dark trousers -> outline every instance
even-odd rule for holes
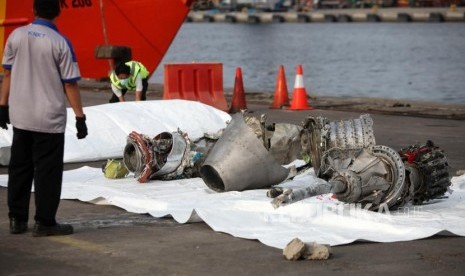
[[[29,217],[29,205],[32,183],[34,180],[34,189],[36,210],[34,220],[45,225],[54,225],[61,194],[63,170],[64,142],[64,133],[43,133],[24,130],[13,128],[13,138],[11,150],[11,156],[8,171],[9,175],[8,184],[8,195],[9,217],[27,222]]]
[[[142,91],[141,100],[144,101],[146,100],[146,95],[148,87],[148,79],[146,78],[147,79],[142,79],[143,88]],[[119,98],[113,93],[112,97],[110,98],[109,103],[114,103],[119,102]],[[125,93],[126,95],[127,89],[122,89],[122,94],[124,97]]]

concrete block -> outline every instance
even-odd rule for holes
[[[428,12],[413,12],[412,15],[412,21],[417,22],[428,22],[430,17],[430,13]]]
[[[384,22],[397,22],[398,20],[398,14],[393,12],[384,12],[380,14],[381,20]]]
[[[190,21],[188,22],[203,22],[204,20],[203,13],[199,13],[195,12],[193,13],[189,13]]]
[[[352,16],[352,20],[355,22],[366,22],[367,20],[367,14],[365,13],[354,13]]]
[[[300,259],[303,255],[306,250],[306,246],[305,245],[300,239],[296,238],[287,244],[283,251],[283,254],[287,260],[290,260],[295,261]]]
[[[457,12],[447,11],[445,15],[445,20],[448,21],[465,21],[465,13],[463,12]]]
[[[248,14],[246,13],[235,13],[236,22],[240,22],[244,23],[248,22]]]
[[[225,22],[226,20],[226,14],[222,13],[216,13],[218,14],[214,14],[213,17],[214,18],[214,22]]]
[[[284,13],[284,16],[283,14],[285,21],[286,22],[294,22],[292,23],[298,22],[298,14],[294,12],[287,12],[289,13]]]
[[[261,13],[257,16],[259,17],[259,22],[256,23],[270,23],[274,22],[273,19],[274,14],[272,13]],[[250,14],[249,17],[250,19]]]
[[[321,13],[312,13],[311,16],[311,22],[325,22],[325,14]]]
[[[323,244],[319,244],[314,242],[315,243],[306,243],[306,250],[304,256],[307,260],[324,260],[329,259],[332,254],[331,247],[328,245]]]
[[[299,238],[295,238],[289,242],[283,250],[283,254],[287,260],[295,261],[300,259],[315,260],[324,260],[329,259],[332,254],[331,246],[324,244],[319,244],[315,242],[307,243],[302,242]]]

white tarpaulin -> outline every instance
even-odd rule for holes
[[[327,195],[310,198],[273,210],[265,189],[240,192],[217,193],[209,189],[200,178],[169,181],[153,181],[141,185],[131,175],[124,179],[110,180],[105,178],[100,169],[87,167],[79,169],[65,172],[62,194],[62,199],[76,199],[88,202],[114,205],[135,213],[147,213],[155,217],[171,216],[180,223],[192,222],[202,220],[215,230],[231,234],[236,237],[258,240],[267,245],[283,249],[289,241],[297,237],[306,242],[315,242],[333,245],[347,244],[357,240],[384,242],[404,241],[425,238],[439,233],[465,236],[465,175],[452,178],[454,192],[448,198],[432,201],[422,206],[408,206],[396,211],[388,211],[376,212],[364,210],[353,205],[343,204]],[[321,180],[315,177],[312,169],[298,176],[293,180],[279,185],[284,187],[302,188]],[[0,175],[0,186],[7,186],[7,175]]]
[[[64,163],[103,160],[110,158],[122,158],[124,148],[128,134],[133,131],[153,137],[164,131],[173,132],[179,129],[188,134],[191,139],[202,137],[204,133],[215,132],[226,127],[226,121],[231,119],[230,115],[213,107],[195,101],[177,100],[160,100],[156,101],[125,102],[114,104],[107,104],[85,107],[84,112],[87,118],[86,122],[89,135],[84,139],[78,140],[76,136],[75,117],[73,111],[68,107],[67,122],[65,137],[65,148]],[[0,129],[0,164],[6,166],[9,162],[9,154],[12,138],[12,129],[11,124],[8,130]]]
[[[465,236],[465,176],[452,178],[454,192],[448,198],[433,201],[421,206],[408,206],[396,212],[375,212],[364,210],[353,205],[343,204],[334,199],[329,195],[314,197],[276,209],[270,204],[270,199],[266,197],[266,190],[255,190],[240,192],[217,193],[208,188],[200,178],[169,181],[151,181],[141,185],[133,177],[129,176],[123,179],[111,180],[105,178],[100,168],[83,167],[79,169],[65,172],[62,193],[62,199],[76,199],[88,202],[114,205],[135,213],[147,213],[155,217],[171,216],[180,223],[203,221],[215,230],[227,233],[240,238],[256,239],[269,246],[280,248],[284,248],[289,241],[297,237],[306,242],[314,242],[335,245],[346,244],[358,240],[385,242],[410,240],[428,237],[438,233],[448,233]],[[206,132],[214,132],[226,126],[226,121],[231,119],[229,115],[212,107],[196,102],[178,100],[167,101],[132,102],[115,104],[109,104],[84,108],[88,118],[89,137],[81,141],[75,138],[74,116],[70,112],[66,135],[65,158],[66,162],[98,160],[122,156],[127,136],[132,130],[152,136],[164,131],[175,131],[179,129],[188,133],[190,138],[199,138]],[[283,187],[302,188],[322,180],[315,177],[312,169],[281,185]],[[0,130],[0,147],[6,149],[11,141],[11,127],[9,132]],[[0,186],[7,187],[7,175],[0,175]]]

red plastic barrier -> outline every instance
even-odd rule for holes
[[[224,111],[228,111],[228,106],[223,91],[223,76],[222,63],[181,63],[177,64],[164,64],[164,92],[163,99],[181,99],[199,101]]]

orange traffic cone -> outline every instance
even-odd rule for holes
[[[239,66],[236,70],[235,82],[233,94],[231,107],[230,108],[229,113],[235,113],[241,110],[247,109],[242,78],[242,74],[241,69]]]
[[[308,103],[307,95],[306,90],[303,83],[303,72],[302,65],[298,65],[297,69],[297,73],[296,75],[294,88],[291,105],[290,110],[306,110],[313,109]]]
[[[289,107],[289,102],[287,85],[284,68],[283,65],[280,65],[279,68],[278,78],[277,79],[275,92],[274,97],[274,101],[270,107],[271,108],[278,108]]]

